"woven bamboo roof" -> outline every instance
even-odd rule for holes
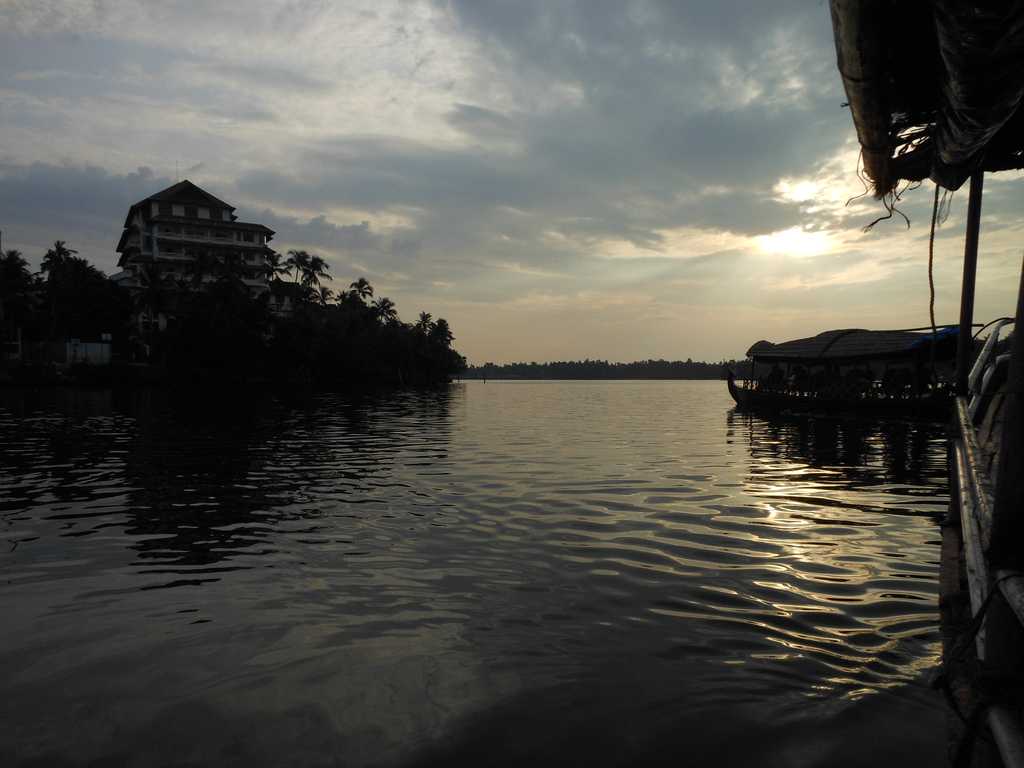
[[[747,356],[761,362],[849,362],[882,359],[905,358],[928,352],[932,341],[931,331],[924,332],[895,330],[838,329],[826,331],[812,337],[793,340],[776,344],[763,340],[756,343],[748,350]],[[938,329],[938,341],[937,354],[944,347],[943,342],[956,338],[958,330],[955,326]]]
[[[900,180],[917,181],[929,178],[947,189],[957,189],[976,170],[995,171],[1024,168],[1024,1],[1007,0],[830,0],[838,63],[863,155],[864,169],[879,198],[892,191]]]

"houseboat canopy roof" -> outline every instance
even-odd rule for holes
[[[862,151],[865,172],[879,197],[891,192],[901,180],[917,181],[929,178],[946,189],[955,190],[976,170],[995,171],[1024,168],[1024,1],[1009,0],[830,0],[837,59]]]
[[[763,340],[756,343],[748,350],[747,356],[759,362],[801,362],[805,364],[829,362],[839,363],[916,357],[920,354],[929,352],[932,341],[932,332],[893,330],[838,329],[823,332],[815,336],[776,344]],[[937,353],[955,350],[954,341],[958,334],[958,327],[950,326],[937,329]]]

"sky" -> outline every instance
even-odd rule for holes
[[[857,175],[858,148],[835,63],[828,6],[824,0],[397,0],[250,0],[228,3],[110,0],[0,0],[0,226],[3,249],[21,249],[35,268],[51,242],[61,238],[108,274],[117,271],[115,248],[129,205],[185,177],[237,207],[238,217],[274,228],[276,251],[303,248],[328,259],[337,289],[363,275],[411,321],[423,310],[450,321],[458,348],[472,363],[577,359],[730,359],[760,339],[780,341],[838,327],[903,328],[928,324],[927,262],[932,186],[907,192],[900,206],[912,225],[897,217],[862,230],[885,211],[865,191]],[[1013,314],[1024,246],[1022,173],[987,176],[976,306],[978,320]],[[938,322],[957,321],[967,187],[955,193],[934,245]]]

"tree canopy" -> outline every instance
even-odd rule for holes
[[[260,381],[334,387],[429,385],[445,382],[464,368],[465,361],[453,347],[454,337],[447,322],[423,312],[415,324],[401,322],[393,300],[383,296],[374,300],[374,288],[361,276],[338,294],[320,281],[330,279],[329,266],[322,257],[299,250],[290,251],[286,260],[272,251],[265,265],[270,289],[256,296],[244,281],[247,268],[236,260],[204,254],[193,263],[189,274],[174,280],[157,262],[145,262],[135,275],[137,286],[129,290],[114,283],[61,240],[44,254],[40,273],[33,276],[20,252],[10,250],[0,258],[0,329],[4,338],[11,338],[16,328],[30,345],[73,338],[97,341],[102,334],[112,334],[119,358],[151,363],[175,378],[234,381]]]

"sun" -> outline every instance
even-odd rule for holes
[[[763,253],[774,255],[785,255],[797,257],[812,257],[831,252],[835,247],[834,238],[826,231],[808,231],[798,227],[792,227],[788,229],[777,231],[767,235],[758,236],[754,238],[757,247]]]

